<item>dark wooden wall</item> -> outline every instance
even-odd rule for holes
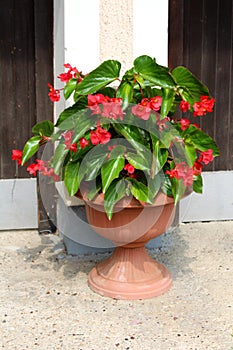
[[[37,122],[44,119],[53,119],[53,105],[49,100],[47,96],[48,90],[47,83],[53,81],[53,0],[0,0],[0,148],[1,152],[0,163],[0,178],[29,177],[25,168],[18,167],[16,163],[11,160],[11,149],[22,149],[25,142],[31,135],[31,127]]]
[[[25,167],[20,167],[11,158],[12,149],[23,149],[24,144],[28,138],[32,136],[31,129],[34,124],[42,120],[47,119],[53,120],[53,104],[48,97],[48,82],[53,82],[53,0],[0,0],[0,153],[0,179],[30,177]],[[48,192],[46,201],[42,201],[40,190],[38,185],[39,219],[39,231],[54,231],[55,227],[51,221],[55,222],[56,213],[55,196],[55,189],[52,185],[47,187]]]
[[[174,67],[178,65],[183,65],[187,67],[209,87],[211,94],[215,97],[216,101],[215,111],[207,116],[192,119],[192,121],[198,122],[205,131],[214,137],[220,148],[221,156],[216,158],[214,162],[207,170],[233,170],[233,0],[169,0],[169,66]]]

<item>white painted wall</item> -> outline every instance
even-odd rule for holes
[[[10,179],[0,180],[0,230],[21,229],[30,229],[38,227],[38,215],[37,192],[37,185],[35,177],[30,179]]]
[[[99,64],[99,0],[64,0],[64,34],[65,56],[65,62],[75,66],[83,71],[83,73],[87,73]]]
[[[180,206],[180,222],[204,221],[231,220],[233,219],[233,171],[219,171],[215,172],[203,172],[203,194],[198,194],[194,193],[189,196],[181,201]]]
[[[82,69],[84,73],[89,71],[97,66],[100,60],[100,43],[101,39],[100,24],[100,20],[105,22],[105,18],[100,18],[100,12],[101,0],[55,0],[54,2],[56,9],[64,3],[64,49],[65,61]],[[158,63],[163,65],[167,65],[168,49],[168,0],[133,0],[133,24],[132,28],[133,42],[129,40],[127,44],[129,52],[133,49],[133,54],[134,58],[142,54],[147,54],[156,58]],[[124,38],[119,35],[116,40],[115,46],[119,45],[119,51],[123,51],[121,45]],[[106,57],[111,57],[111,52],[107,52],[108,48],[106,46]],[[111,7],[111,1],[115,4],[116,0],[108,0],[109,9]],[[129,32],[130,28],[128,26],[126,35],[131,36]],[[126,57],[121,57],[122,61],[126,60]],[[119,11],[122,9],[118,1],[119,7]],[[119,19],[123,14],[119,13]],[[131,14],[124,14],[129,17]],[[57,46],[57,40],[54,45]],[[119,29],[115,28],[116,32]]]
[[[168,59],[168,0],[133,0],[133,12],[134,24],[133,29],[134,39],[133,46],[134,57],[144,54],[146,54],[152,57],[156,58],[157,63],[161,65],[167,65]]]

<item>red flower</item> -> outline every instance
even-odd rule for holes
[[[160,96],[155,96],[157,97],[153,97],[149,99],[149,105],[151,109],[155,111],[159,111],[160,108],[162,103],[162,97]]]
[[[92,130],[90,133],[90,139],[92,144],[95,145],[99,144],[99,138],[95,131]]]
[[[168,174],[170,178],[177,178],[178,180],[178,173],[176,168],[174,168],[170,170],[166,170],[165,173],[166,174]]]
[[[107,129],[102,128],[99,126],[98,125],[95,131],[91,131],[90,135],[91,143],[94,145],[100,144],[104,144],[108,143],[111,138],[111,133],[106,130]]]
[[[91,110],[92,110],[92,114],[96,115],[101,113],[101,106],[100,108],[99,104],[104,104],[102,103],[107,102],[109,101],[109,97],[101,94],[97,94],[93,95],[89,94],[88,97],[88,105]]]
[[[79,142],[80,144],[80,148],[84,148],[89,145],[89,143],[84,137],[82,138],[81,138]]]
[[[215,100],[214,98],[210,99],[209,96],[201,96],[199,102],[195,102],[193,106],[194,112],[194,116],[199,116],[206,115],[207,112],[213,112],[214,102],[215,104]]]
[[[186,111],[190,109],[190,104],[186,101],[182,100],[180,103],[180,107],[179,105],[181,111],[185,113]]]
[[[60,100],[60,90],[56,89],[54,89],[54,87],[50,84],[48,82],[49,91],[48,95],[50,99],[52,102],[56,102]]]
[[[182,162],[183,163],[178,163],[175,168],[170,170],[166,170],[165,174],[167,174],[171,177],[169,178],[177,178],[178,180],[182,180],[184,186],[192,186],[193,182],[193,169],[189,167],[189,166]]]
[[[188,128],[190,124],[190,120],[186,119],[187,118],[182,118],[180,121],[181,126],[181,130],[183,131],[187,129]]]
[[[109,101],[109,97],[107,96],[102,95],[104,94],[97,94],[93,95],[89,94],[88,97],[88,106],[91,107],[89,106],[94,106],[98,104],[103,104],[101,103],[107,102]]]
[[[67,147],[69,150],[74,152],[75,154],[77,151],[77,143],[74,143],[72,144],[68,147]]]
[[[61,134],[63,136],[66,143],[71,143],[74,132],[75,131],[67,131]]]
[[[201,157],[200,155],[199,161],[202,162],[207,165],[208,164],[212,161],[213,161],[213,153],[212,149],[209,149],[209,150],[202,152],[201,153]]]
[[[124,170],[126,170],[129,174],[133,174],[135,170],[134,166],[129,163],[124,166]]]
[[[77,143],[72,143],[72,139],[74,132],[75,131],[68,131],[63,133],[62,132],[62,136],[63,136],[65,141],[64,142],[64,143],[66,147],[65,149],[68,149],[74,152],[77,152]]]
[[[40,165],[38,163],[35,163],[31,164],[28,166],[26,170],[32,175],[36,176],[37,171],[40,170]]]
[[[199,160],[195,162],[193,166],[193,174],[196,175],[196,176],[201,174],[203,166],[201,162]]]
[[[165,117],[164,119],[160,120],[159,115],[155,116],[157,117],[156,119],[156,123],[160,131],[164,130],[162,129],[167,129],[168,127],[168,122],[170,121],[169,117]]]
[[[215,103],[215,99],[214,98],[210,99],[209,96],[201,96],[201,98],[200,98],[203,108],[205,108],[207,112],[213,112],[213,108]]]
[[[143,105],[139,103],[139,104],[136,105],[132,107],[132,113],[139,118],[144,120],[148,120],[150,117],[151,108],[147,106],[143,106]]]
[[[20,150],[13,149],[12,152],[12,160],[16,160],[19,166],[20,164],[21,166],[22,160],[22,156],[23,152]]]
[[[103,110],[101,114],[103,117],[115,119],[119,118],[119,119],[123,120],[124,113],[121,107],[121,99],[119,102],[119,99],[115,99],[115,101],[112,101],[107,103],[103,103]]]
[[[58,77],[61,81],[66,83],[72,78],[76,76],[76,73],[78,73],[78,71],[76,67],[72,67],[68,62],[68,64],[64,64],[64,67],[68,69],[68,71],[64,73],[59,74]]]

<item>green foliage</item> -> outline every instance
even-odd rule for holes
[[[210,158],[219,155],[219,150],[214,140],[202,130],[188,122],[187,126],[182,125],[180,121],[174,115],[181,101],[187,102],[191,112],[195,110],[195,103],[200,103],[200,97],[205,96],[211,98],[207,87],[185,67],[177,67],[171,71],[168,67],[164,67],[156,63],[156,59],[143,55],[134,59],[133,66],[122,75],[120,71],[121,63],[116,60],[109,60],[105,61],[87,75],[75,72],[70,80],[64,85],[64,99],[73,98],[74,103],[63,110],[54,124],[49,121],[43,121],[34,126],[32,131],[35,136],[31,137],[26,143],[23,152],[22,163],[27,162],[37,151],[40,145],[51,140],[56,145],[53,157],[49,161],[49,165],[64,183],[70,195],[75,195],[83,183],[88,191],[87,198],[92,201],[99,192],[104,193],[104,205],[107,216],[111,220],[116,203],[125,196],[133,195],[138,201],[145,203],[153,203],[158,193],[162,192],[173,198],[176,204],[183,197],[187,187],[198,193],[202,192],[203,186],[201,172],[203,164],[201,158],[204,151],[208,163],[208,153]]]
[[[37,152],[39,148],[39,144],[42,138],[40,135],[36,135],[36,136],[31,137],[27,142],[24,147],[23,152],[22,161],[22,165],[23,165]]]

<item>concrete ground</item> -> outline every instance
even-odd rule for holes
[[[0,249],[0,341],[1,349],[18,350],[32,349],[51,350],[181,350],[231,350],[233,346],[233,268],[233,221],[183,224],[178,228],[164,235],[162,248],[150,250],[150,254],[166,265],[173,275],[173,287],[165,294],[152,299],[133,301],[127,301],[105,298],[91,291],[87,285],[87,275],[91,268],[108,254],[95,254],[76,257],[69,256],[65,252],[61,239],[55,235],[40,235],[35,231],[0,231],[1,242]]]

